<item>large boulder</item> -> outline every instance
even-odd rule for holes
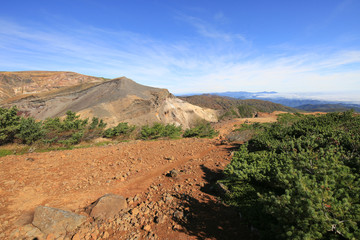
[[[107,194],[101,197],[93,203],[87,209],[91,217],[95,219],[99,218],[100,219],[109,219],[113,218],[118,214],[123,211],[127,209],[127,202],[125,198],[119,195],[111,194]]]
[[[36,227],[40,229],[43,233],[48,234],[52,233],[56,236],[62,235],[73,231],[83,223],[86,221],[86,217],[81,215],[55,208],[48,207],[44,206],[40,206],[36,208],[32,224]]]

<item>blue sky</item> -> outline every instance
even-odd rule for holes
[[[39,70],[62,70],[78,72],[84,74],[111,78],[126,76],[142,84],[165,88],[176,94],[194,92],[251,91],[304,92],[310,93],[323,92],[353,96],[360,96],[360,1],[352,0],[257,1],[163,0],[117,0],[77,0],[25,1],[14,0],[2,2],[0,10],[0,71]]]

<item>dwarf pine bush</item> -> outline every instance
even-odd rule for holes
[[[241,147],[225,170],[226,177],[223,181],[230,191],[225,200],[229,203],[237,206],[247,221],[260,230],[263,239],[360,239],[360,116],[355,115],[350,111],[343,113],[332,113],[320,116],[301,116],[290,124],[285,122],[272,124]]]

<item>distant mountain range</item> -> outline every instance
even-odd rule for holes
[[[328,112],[344,111],[352,109],[360,113],[360,104],[348,103],[348,102],[320,100],[308,98],[309,97],[299,98],[283,97],[277,92],[272,91],[254,92],[239,91],[237,92],[222,92],[203,94],[204,95],[211,95],[232,98],[243,100],[250,99],[256,99],[261,100],[268,101],[279,104],[289,107],[296,108],[301,110],[313,112],[317,111]],[[190,94],[182,96],[184,97],[194,96],[194,95],[198,96],[200,94]]]

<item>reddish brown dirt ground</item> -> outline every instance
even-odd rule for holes
[[[252,235],[247,226],[240,221],[236,211],[220,202],[211,187],[221,177],[222,171],[231,159],[231,151],[234,151],[236,146],[229,144],[220,144],[222,138],[234,128],[245,121],[267,122],[276,120],[275,114],[252,119],[237,119],[216,124],[215,128],[220,131],[220,136],[215,139],[188,139],[126,142],[107,146],[41,153],[31,153],[19,156],[8,156],[0,158],[0,239],[10,239],[11,233],[22,226],[31,223],[35,207],[42,205],[49,206],[84,214],[83,209],[98,198],[107,193],[118,194],[128,198],[139,196],[142,200],[150,196],[152,201],[156,201],[163,195],[168,193],[177,199],[175,208],[180,208],[192,215],[187,221],[180,221],[170,218],[162,224],[150,224],[151,232],[155,234],[157,239],[251,239]],[[108,239],[121,239],[127,233],[114,230],[109,231]],[[179,172],[179,176],[174,179],[165,175],[170,171],[174,169]],[[90,237],[87,239],[102,239],[102,237]],[[143,231],[140,224],[139,231]]]

